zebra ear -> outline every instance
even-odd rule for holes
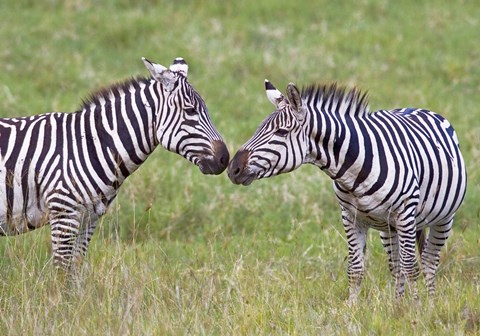
[[[265,80],[265,88],[267,97],[272,104],[277,107],[281,101],[285,99],[285,98],[281,92],[275,88],[271,82],[266,79]]]
[[[153,78],[162,84],[167,91],[171,91],[177,79],[176,75],[171,71],[165,67],[159,64],[157,64],[148,60],[144,57],[141,58]]]
[[[286,90],[287,92],[287,96],[290,103],[293,108],[295,116],[296,116],[299,121],[303,121],[305,114],[305,110],[303,106],[301,97],[300,92],[294,83],[289,83]]]
[[[180,57],[176,57],[178,58],[175,58],[172,64],[169,68],[171,71],[178,72],[182,74],[186,77],[188,76],[188,65],[184,59]]]
[[[289,83],[286,90],[287,92],[287,96],[290,103],[295,110],[300,110],[302,106],[302,102],[299,90],[298,89],[294,83]]]

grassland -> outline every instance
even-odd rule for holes
[[[5,335],[328,335],[447,335],[480,334],[480,173],[480,48],[478,42],[480,7],[475,1],[318,1],[314,2],[276,1],[103,1],[102,8],[94,0],[36,1],[0,2],[0,117],[36,114],[49,111],[75,111],[91,90],[146,71],[139,58],[143,55],[167,66],[175,56],[182,56],[190,63],[189,79],[207,101],[212,118],[232,153],[251,136],[257,125],[272,109],[263,92],[263,78],[268,78],[282,90],[290,80],[301,86],[318,81],[335,81],[369,90],[371,110],[405,106],[426,107],[447,116],[457,130],[470,175],[466,201],[458,214],[453,235],[443,252],[438,280],[438,297],[428,302],[424,285],[420,281],[420,304],[409,298],[394,303],[393,285],[376,231],[368,234],[367,275],[358,305],[350,307],[344,303],[347,296],[346,262],[347,248],[330,180],[314,167],[305,166],[294,173],[255,183],[248,188],[231,185],[226,175],[204,177],[194,165],[160,148],[124,185],[109,213],[104,217],[93,240],[81,276],[70,284],[52,271],[48,227],[23,236],[0,239],[0,334]]]

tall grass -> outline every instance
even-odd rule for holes
[[[307,3],[287,1],[186,1],[164,2],[103,1],[101,8],[96,2],[76,0],[38,2],[24,0],[0,3],[0,115],[4,117],[34,114],[51,111],[75,111],[91,90],[146,71],[139,57],[144,56],[167,66],[175,56],[182,56],[190,63],[189,79],[207,101],[213,121],[224,137],[232,154],[253,132],[256,126],[272,109],[263,92],[263,78],[268,78],[282,90],[290,80],[301,86],[317,81],[335,81],[369,90],[371,110],[404,106],[425,107],[443,114],[455,126],[467,164],[469,183],[466,199],[457,216],[454,231],[443,252],[438,279],[438,297],[429,300],[422,280],[419,304],[408,297],[395,303],[393,284],[377,232],[368,233],[367,274],[357,306],[347,307],[346,246],[338,207],[328,178],[312,166],[306,166],[293,173],[254,183],[247,188],[232,185],[225,174],[207,178],[186,160],[160,149],[124,184],[118,197],[98,227],[80,276],[71,281],[52,271],[48,227],[21,236],[0,238],[0,333],[6,335],[103,334],[107,335],[248,334],[340,335],[363,334],[480,334],[480,207],[480,175],[476,166],[480,160],[480,51],[478,44],[480,8],[474,1],[358,1],[354,3],[326,1]]]

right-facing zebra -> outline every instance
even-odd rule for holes
[[[403,295],[406,281],[412,284],[413,296],[417,295],[416,281],[419,274],[415,252],[415,239],[429,226],[428,238],[421,250],[421,262],[429,294],[433,295],[435,291],[435,276],[442,247],[449,236],[454,216],[463,200],[466,188],[466,170],[454,129],[447,120],[434,112],[423,109],[407,108],[369,112],[366,95],[354,88],[350,90],[334,85],[314,85],[304,88],[301,93],[294,84],[290,83],[287,88],[287,99],[270,82],[266,81],[266,94],[277,109],[262,122],[250,140],[246,142],[236,154],[228,166],[228,174],[233,183],[248,185],[254,180],[292,171],[307,162],[317,166],[333,179],[334,189],[342,211],[342,219],[348,242],[349,302],[357,299],[365,272],[364,258],[367,229],[372,228],[379,230],[382,242],[389,258],[390,271],[396,280],[396,297]]]
[[[182,58],[176,58],[170,68],[142,59],[150,74],[151,78],[136,78],[102,89],[86,100],[79,111],[71,113],[52,113],[16,118],[0,118],[0,236],[22,234],[49,223],[51,227],[52,248],[55,266],[71,270],[85,255],[99,218],[103,215],[116,196],[122,183],[143,163],[159,144],[166,149],[182,156],[198,166],[203,174],[221,174],[228,165],[229,155],[226,145],[211,121],[206,104],[202,98],[187,80],[188,66]]]

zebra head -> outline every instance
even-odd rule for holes
[[[262,122],[250,140],[245,143],[235,155],[228,167],[228,175],[233,183],[238,184],[249,185],[254,180],[289,172],[299,167],[304,161],[306,153],[306,140],[305,121],[307,113],[301,98],[300,93],[295,84],[291,83],[287,86],[287,98],[266,79],[265,86],[267,96],[277,109]]]
[[[161,97],[158,110],[155,117],[156,139],[165,149],[177,153],[198,166],[203,174],[221,174],[226,168],[229,161],[229,154],[223,139],[214,126],[210,118],[206,104],[202,98],[187,80],[188,70],[188,64],[181,58],[176,58],[168,69],[163,66],[142,58],[153,79],[158,82],[158,90]]]

